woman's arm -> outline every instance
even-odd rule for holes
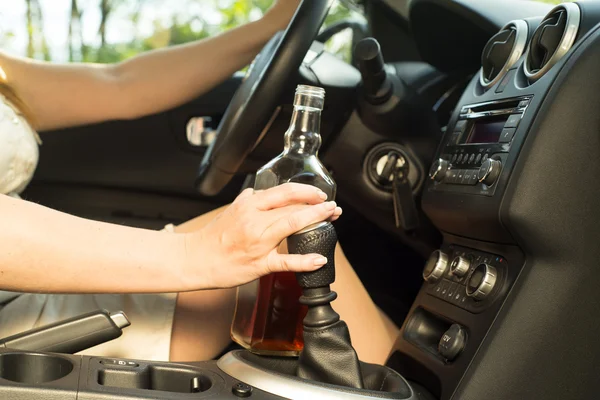
[[[134,293],[175,292],[230,287],[251,281],[270,272],[289,270],[294,271],[310,271],[318,268],[327,262],[316,255],[301,256],[278,254],[277,249],[280,242],[289,235],[313,223],[337,216],[342,212],[332,203],[324,203],[325,194],[310,185],[288,184],[252,195],[252,190],[245,192],[229,207],[203,229],[189,233],[168,233],[126,227],[83,219],[58,212],[33,203],[0,195],[0,218],[2,225],[0,232],[0,289],[12,291],[62,293]]]
[[[208,91],[250,62],[272,36],[288,24],[300,0],[279,0],[262,19],[228,31],[214,37],[184,45],[148,52],[114,65],[82,64],[54,64],[15,57],[0,52],[0,66],[6,74],[8,83],[13,87],[30,109],[36,121],[38,129],[43,130],[86,124],[113,119],[130,119],[166,110],[185,103]]]

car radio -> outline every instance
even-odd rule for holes
[[[499,176],[518,131],[519,124],[530,103],[531,96],[467,105],[462,107],[456,122],[446,132],[446,136],[440,151],[441,155],[439,159],[434,162],[429,175],[434,184],[429,187],[433,190],[452,191],[490,196],[494,194],[496,187],[495,183]]]

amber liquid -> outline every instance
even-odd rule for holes
[[[292,356],[298,355],[303,347],[303,327],[302,323],[307,311],[306,307],[300,304],[301,289],[296,280],[295,273],[287,272],[271,274],[249,284],[241,286],[238,290],[237,305],[231,331],[233,340],[244,347],[255,353],[269,355]]]

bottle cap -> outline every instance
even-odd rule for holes
[[[294,102],[294,106],[304,107],[317,109],[321,111],[323,110],[325,97],[325,90],[319,87],[304,85],[299,85],[296,90],[296,93]]]

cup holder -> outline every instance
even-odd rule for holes
[[[26,384],[37,385],[54,381],[65,377],[71,373],[74,367],[71,361],[64,358],[49,355],[29,353],[7,353],[0,355],[0,378],[10,381]]]
[[[207,391],[213,386],[213,382],[210,376],[198,370],[171,366],[150,366],[138,371],[133,370],[113,369],[99,370],[98,383],[103,386],[125,389],[133,389],[159,391],[178,393],[199,393]]]

